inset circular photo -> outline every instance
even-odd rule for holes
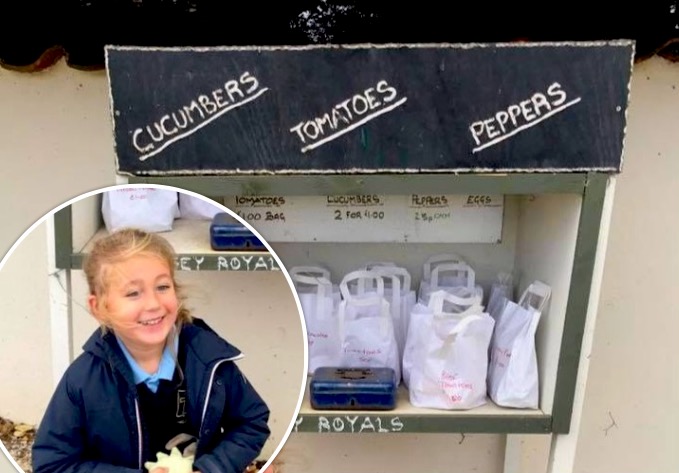
[[[294,427],[307,380],[307,338],[299,301],[290,277],[273,249],[250,224],[215,200],[171,186],[130,184],[107,187],[76,197],[45,215],[21,236],[0,263],[0,295],[7,318],[0,339],[3,385],[18,387],[3,391],[0,426],[3,451],[18,470],[30,473],[89,470],[164,473],[222,472],[239,473],[276,470],[275,458]]]

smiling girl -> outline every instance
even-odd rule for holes
[[[242,473],[250,462],[256,458],[269,435],[267,406],[234,363],[242,354],[199,319],[193,318],[183,304],[183,297],[174,275],[175,253],[169,243],[159,235],[126,228],[98,240],[83,265],[89,288],[88,307],[101,326],[85,343],[83,353],[70,365],[58,385],[38,429],[33,449],[33,473],[70,472],[122,473],[143,472],[144,462],[155,461],[157,452],[167,452],[175,438],[196,439],[193,470],[202,473]],[[163,469],[157,468],[150,473],[162,473]]]

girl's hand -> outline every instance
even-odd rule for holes
[[[153,468],[149,473],[169,473],[169,469],[164,467],[155,467],[157,468]]]

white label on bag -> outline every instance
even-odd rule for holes
[[[501,239],[504,199],[502,195],[464,194],[456,195],[438,194],[381,195],[375,194],[348,194],[344,195],[309,196],[234,196],[226,198],[224,203],[255,228],[267,241],[284,242],[290,241],[301,242],[404,242],[499,243]]]
[[[453,404],[460,403],[470,395],[474,393],[474,388],[473,383],[466,380],[461,380],[457,375],[446,370],[442,370],[439,380],[439,384],[442,391]]]

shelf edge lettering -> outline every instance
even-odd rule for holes
[[[281,269],[278,263],[274,257],[265,251],[261,255],[241,254],[231,254],[226,252],[222,255],[216,254],[194,255],[178,255],[175,259],[175,269],[182,271],[277,271]]]
[[[338,433],[342,432],[347,433],[395,433],[407,431],[406,424],[400,417],[391,415],[386,416],[357,414],[355,415],[320,415],[305,419],[305,416],[298,416],[295,422],[294,431],[299,432]]]

